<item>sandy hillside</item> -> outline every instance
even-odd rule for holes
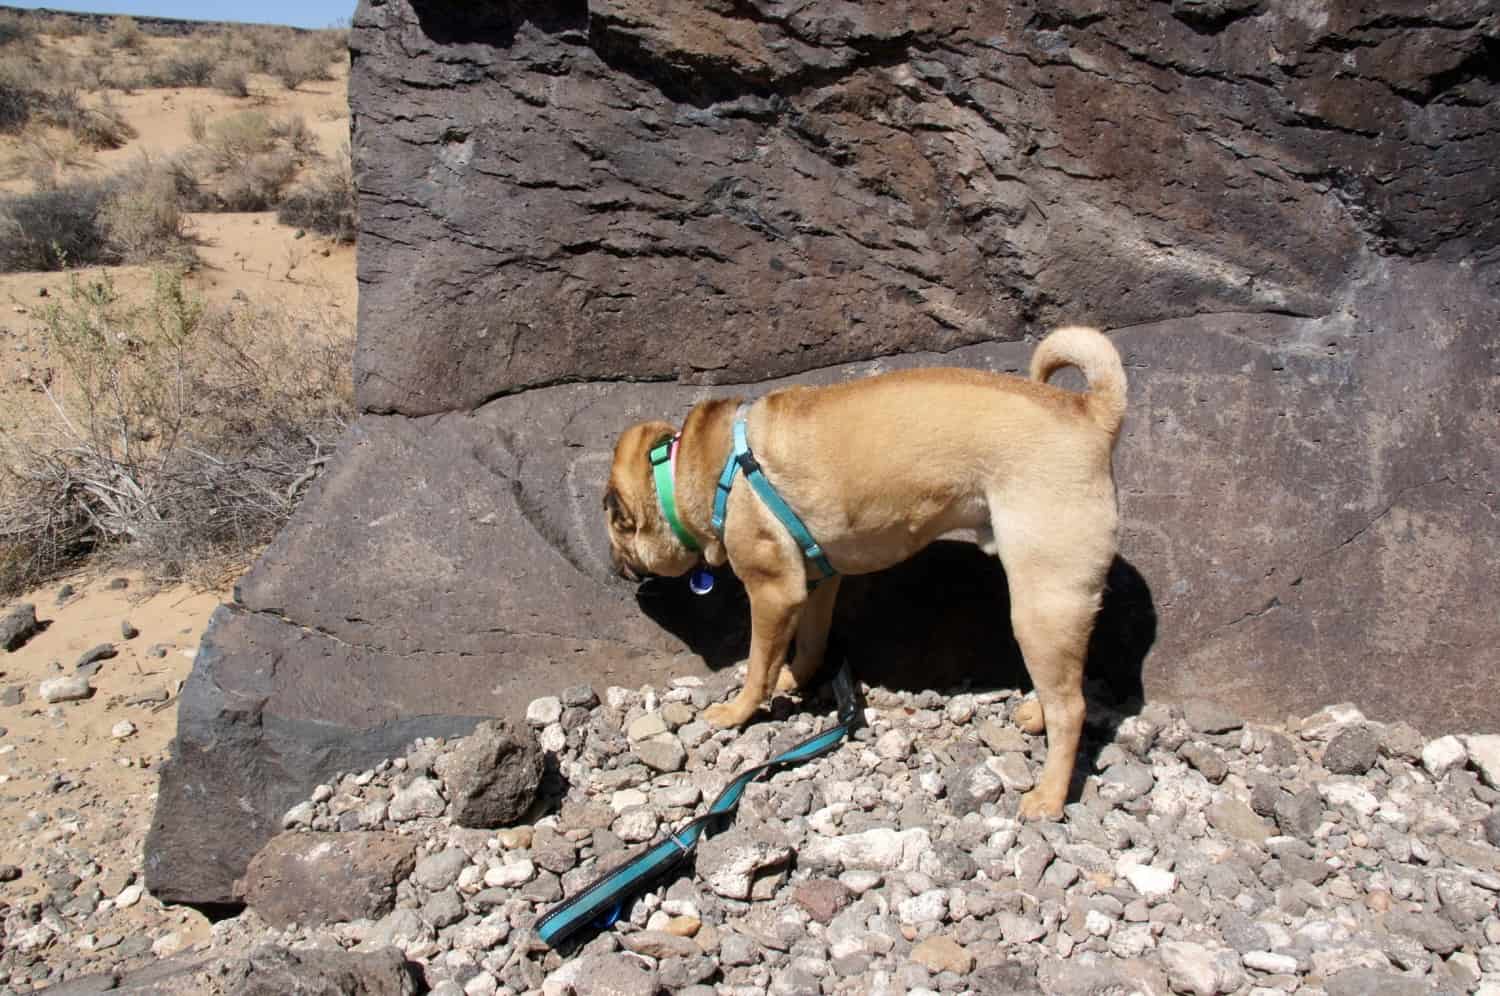
[[[0,918],[7,919],[7,944],[0,944],[0,985],[20,991],[108,968],[131,968],[207,938],[208,922],[195,911],[165,908],[130,885],[142,877],[141,849],[154,806],[157,771],[175,731],[177,695],[209,616],[228,591],[160,586],[141,574],[95,568],[65,580],[75,594],[60,599],[61,580],[0,605],[0,617],[21,602],[33,603],[44,628],[16,652],[0,652],[0,824],[12,841],[0,851]],[[114,176],[142,158],[198,157],[201,138],[216,122],[249,111],[278,122],[299,117],[311,137],[300,169],[306,174],[336,162],[348,140],[347,65],[335,62],[332,81],[309,80],[291,91],[267,72],[249,73],[249,96],[230,96],[210,86],[77,86],[83,105],[105,103],[124,118],[135,136],[118,149],[94,150],[85,163],[63,169],[60,182]],[[211,307],[262,305],[352,331],[356,298],[353,245],[279,224],[275,212],[192,212],[187,222],[195,256],[185,284]],[[70,281],[108,278],[125,299],[145,298],[153,283],[151,264],[50,272],[0,273],[0,433],[45,430],[55,416],[45,388],[59,392],[63,375],[47,351],[43,317],[48,306],[66,299]],[[113,51],[92,27],[83,34],[32,38],[60,80],[110,73],[139,75],[161,61],[205,44],[202,39],[146,36],[128,50]],[[49,705],[38,694],[43,681],[74,673],[84,652],[108,643],[117,655],[99,663],[89,699]],[[60,128],[29,126],[25,133],[0,133],[0,163],[12,161],[39,133],[63,140]],[[37,184],[13,171],[0,185],[0,195],[30,193]],[[50,909],[69,911],[64,931],[49,930]],[[0,45],[0,61],[18,59],[15,47]]]

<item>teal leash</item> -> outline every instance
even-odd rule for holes
[[[700,840],[724,830],[731,823],[745,789],[762,775],[806,762],[833,751],[860,726],[862,716],[861,701],[846,659],[830,645],[828,656],[839,661],[831,680],[837,704],[837,725],[808,739],[768,761],[740,773],[720,792],[704,815],[696,818],[641,853],[608,870],[585,888],[549,910],[534,923],[534,931],[542,941],[553,948],[584,929],[608,929],[619,918],[627,902],[651,883],[663,878],[693,855]]]

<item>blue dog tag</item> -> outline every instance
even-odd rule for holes
[[[689,576],[689,588],[696,595],[705,595],[712,591],[715,581],[713,573],[705,568],[700,567],[694,569]]]

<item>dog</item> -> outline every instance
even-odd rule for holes
[[[1075,326],[1058,329],[1037,344],[1028,378],[957,368],[909,369],[825,387],[792,387],[763,396],[745,411],[749,443],[769,482],[805,524],[838,574],[809,587],[820,576],[788,529],[740,474],[728,493],[722,537],[712,526],[716,490],[728,458],[739,399],[708,400],[691,409],[675,442],[672,485],[681,533],[667,521],[658,496],[650,453],[677,430],[664,420],[639,423],[625,430],[616,444],[604,504],[614,570],[629,580],[682,575],[699,564],[730,565],[747,590],[752,616],[747,681],[735,699],[706,709],[702,718],[719,728],[745,724],[774,691],[793,691],[819,672],[841,576],[873,572],[900,563],[951,530],[978,529],[986,550],[999,556],[1009,581],[1012,625],[1038,697],[1016,713],[1022,728],[1047,734],[1048,751],[1039,782],[1019,803],[1024,819],[1060,819],[1086,717],[1082,686],[1086,651],[1117,542],[1117,507],[1111,464],[1126,405],[1126,379],[1118,351],[1099,330]],[[1082,371],[1089,389],[1081,394],[1046,383],[1054,372],[1069,365]]]

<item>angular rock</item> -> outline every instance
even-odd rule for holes
[[[256,949],[244,962],[232,964],[224,970],[226,996],[288,996],[292,994],[345,993],[367,996],[411,996],[419,991],[415,967],[407,962],[400,951],[390,947],[369,951],[350,952],[324,948],[294,950],[280,947],[267,946]]]
[[[589,956],[583,959],[572,987],[576,996],[655,996],[659,988],[656,971],[643,959],[628,954],[602,954]]]
[[[1306,740],[1328,742],[1335,734],[1352,725],[1365,724],[1365,714],[1351,702],[1342,702],[1326,706],[1303,719],[1298,735]]]
[[[376,919],[388,913],[394,905],[396,884],[412,872],[415,862],[415,843],[409,838],[381,832],[325,833],[280,833],[255,856],[244,874],[241,896],[266,922],[282,927],[298,924],[321,924],[365,918]]]
[[[1229,732],[1241,728],[1244,722],[1241,716],[1231,709],[1215,701],[1201,698],[1193,698],[1183,703],[1183,718],[1195,732],[1206,734],[1217,734]]]
[[[966,975],[973,969],[974,957],[964,947],[946,935],[935,934],[925,938],[912,948],[911,960],[927,968],[934,973],[950,972],[960,975]]]
[[[1468,758],[1467,751],[1462,742],[1457,736],[1449,735],[1434,739],[1425,746],[1422,752],[1422,764],[1434,778],[1442,778],[1455,768],[1465,764]]]
[[[1500,787],[1500,734],[1470,735],[1464,741],[1469,761],[1478,771],[1486,784],[1493,788]]]
[[[837,880],[822,878],[816,878],[799,883],[792,892],[792,900],[799,906],[806,910],[810,918],[817,922],[826,924],[853,900],[853,894],[849,887]]]
[[[1225,834],[1257,845],[1263,844],[1272,831],[1272,827],[1255,814],[1247,804],[1237,799],[1227,798],[1215,801],[1208,807],[1207,817],[1210,824]]]
[[[512,725],[503,718],[480,723],[452,752],[444,754],[437,770],[451,805],[451,815],[460,826],[489,829],[511,825],[523,819],[535,801],[543,770],[541,751],[528,729]]]
[[[705,884],[717,895],[733,899],[746,900],[750,898],[759,878],[784,867],[792,856],[792,849],[785,844],[759,838],[744,830],[734,828],[707,839],[699,845],[696,867]]]
[[[21,648],[39,628],[34,605],[30,603],[20,603],[12,608],[4,617],[0,617],[0,647],[7,651],[14,651]]]
[[[438,783],[426,777],[418,777],[396,791],[388,806],[388,816],[391,821],[400,823],[423,817],[432,818],[443,816],[448,804],[440,792]]]
[[[1210,949],[1192,942],[1172,941],[1161,944],[1159,950],[1174,991],[1199,996],[1215,996],[1233,991],[1239,987],[1245,976],[1233,952]]]
[[[1330,773],[1346,775],[1360,775],[1366,773],[1378,760],[1380,748],[1380,735],[1376,728],[1368,724],[1355,723],[1342,728],[1329,739],[1322,757],[1322,764]]]

